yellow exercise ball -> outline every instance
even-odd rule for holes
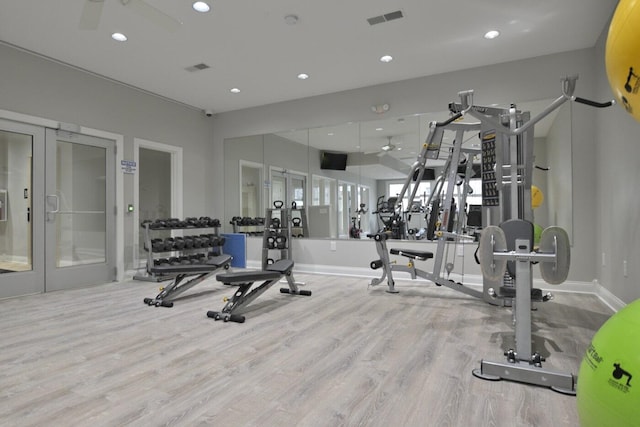
[[[625,109],[630,114],[638,121],[640,121],[640,101],[638,92],[640,88],[640,0],[620,0],[610,25],[606,45],[605,61],[608,80],[616,99]]]
[[[544,194],[537,186],[533,185],[531,187],[531,204],[532,208],[536,208],[538,207],[543,203],[544,199]]]

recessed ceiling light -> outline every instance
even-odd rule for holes
[[[326,135],[330,136],[334,136],[334,134],[335,133],[331,132]]]
[[[485,32],[484,38],[487,39],[492,39],[497,38],[500,34],[500,32],[496,30],[491,30],[486,33]]]
[[[305,80],[309,78],[310,76],[308,74],[302,73],[300,74],[298,74],[297,78],[301,80]]]
[[[385,55],[380,58],[381,63],[382,62],[387,63],[392,61],[393,59],[393,57],[389,55]]]
[[[230,89],[230,92],[233,93],[239,93],[242,91],[238,88],[234,87],[235,88]]]
[[[210,7],[206,2],[200,1],[195,1],[192,6],[195,11],[200,12],[204,13],[210,11]]]
[[[116,40],[117,41],[123,42],[127,40],[127,38],[124,34],[116,32],[111,35],[112,39]]]
[[[377,131],[381,131],[384,129],[380,127],[375,129]]]

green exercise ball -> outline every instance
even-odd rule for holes
[[[581,427],[602,427],[606,426],[627,427],[640,425],[640,299],[628,305],[610,318],[596,333],[582,360],[577,381],[577,406]]]
[[[543,227],[538,224],[534,224],[534,246],[536,247],[539,245],[541,236],[543,231]]]

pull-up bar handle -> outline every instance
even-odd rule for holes
[[[575,102],[582,103],[593,107],[600,108],[604,108],[609,107],[615,105],[615,101],[613,100],[606,102],[602,103],[594,101],[579,97],[575,97]]]

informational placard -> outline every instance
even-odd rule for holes
[[[137,165],[135,161],[125,160],[121,160],[121,169],[123,173],[130,174],[135,174]]]

